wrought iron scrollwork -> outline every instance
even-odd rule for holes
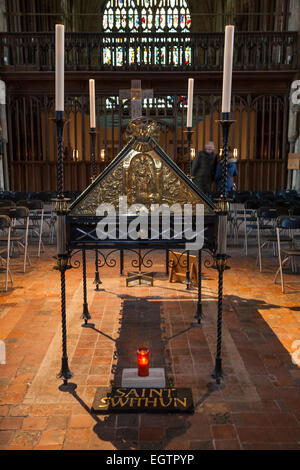
[[[69,252],[68,257],[68,269],[78,269],[81,265],[81,264],[80,260],[76,259],[73,261],[72,262],[72,258],[76,255],[82,251],[80,250],[78,250],[74,252]]]
[[[106,254],[99,250],[98,251],[98,268],[101,268],[105,266],[112,268],[116,266],[117,262],[118,261],[114,258],[110,258],[113,253],[119,252],[119,249],[115,249],[113,250],[112,250]]]
[[[168,264],[169,268],[175,268],[178,266],[180,266],[182,268],[187,268],[187,257],[184,257],[184,255],[187,255],[188,251],[186,250],[181,253],[177,253],[176,253],[171,250],[169,250],[169,253],[173,253],[171,254],[177,259],[172,259],[168,261]]]
[[[141,267],[150,268],[153,266],[153,262],[151,259],[147,259],[150,253],[157,250],[156,248],[147,250],[145,250],[145,253],[141,255],[138,250],[126,247],[126,251],[131,252],[138,256],[136,260],[136,258],[131,261],[131,265],[133,268],[137,268]],[[98,263],[98,267],[101,268],[105,266],[112,268],[117,265],[117,261],[115,258],[111,258],[112,255],[120,251],[119,249],[115,249],[105,253],[101,252],[103,251],[98,250],[99,258]]]
[[[135,259],[131,261],[131,266],[134,268],[139,268],[143,267],[148,268],[150,269],[153,265],[153,261],[151,259],[147,259],[147,256],[152,252],[156,250],[154,249],[146,250],[144,254],[142,256],[141,252],[138,251],[133,249],[128,250],[138,255],[138,259]]]
[[[202,252],[204,252],[208,254],[209,256],[209,258],[205,259],[203,265],[204,263],[205,268],[209,269],[213,269],[215,266],[215,254],[211,252],[212,251],[206,249],[202,249]]]

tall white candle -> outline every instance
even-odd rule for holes
[[[234,26],[227,25],[225,29],[225,39],[224,54],[223,77],[223,82],[222,105],[222,113],[230,113],[231,100],[232,78],[233,51],[234,37]]]
[[[55,48],[56,58],[55,79],[55,107],[56,111],[64,111],[64,25],[57,24],[55,27]]]
[[[188,102],[187,121],[187,128],[192,127],[193,106],[193,97],[194,83],[194,79],[192,78],[190,78],[188,82]]]
[[[90,79],[89,81],[89,85],[90,103],[90,128],[96,128],[96,124],[95,105],[95,81],[94,79]]]

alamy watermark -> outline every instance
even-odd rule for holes
[[[300,80],[296,80],[292,83],[291,88],[292,90],[296,90],[291,93],[291,100],[294,105],[300,105]]]
[[[0,365],[5,365],[6,363],[6,346],[3,340],[0,340]]]
[[[300,340],[295,340],[292,344],[292,350],[296,350],[291,354],[292,359],[292,363],[298,366],[300,366]]]
[[[161,238],[165,240],[186,240],[185,247],[186,250],[199,250],[203,247],[204,241],[204,204],[184,204],[182,211],[182,206],[177,203],[170,206],[167,204],[151,204],[150,209],[142,204],[136,204],[128,205],[126,196],[119,196],[119,210],[117,215],[114,205],[107,203],[99,205],[96,211],[96,215],[103,218],[98,223],[96,229],[97,236],[100,240],[113,239],[125,240],[129,238],[133,240],[144,239],[158,240]],[[128,217],[132,219],[128,222]]]

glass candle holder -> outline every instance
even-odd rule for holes
[[[138,376],[145,377],[149,376],[149,359],[150,349],[148,348],[138,348],[136,351],[137,356],[138,360]]]

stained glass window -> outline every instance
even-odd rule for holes
[[[187,0],[108,0],[106,4],[103,16],[103,31],[109,33],[114,33],[118,32],[123,33],[153,33],[157,32],[161,33],[165,32],[176,33],[189,33],[191,26],[191,20],[190,11],[188,7]],[[139,45],[134,44],[136,40],[129,40],[130,44],[125,55],[126,47],[123,47],[127,39],[122,40],[115,37],[111,40],[107,38],[108,45],[103,51],[103,63],[106,65],[112,65],[120,67],[124,65],[170,65],[175,66],[192,64],[191,48],[188,44],[189,38],[179,37],[172,38],[160,37],[159,39],[153,38],[149,41],[146,36],[139,39]],[[151,42],[157,43],[154,47],[150,45]],[[123,45],[118,44],[123,41]],[[141,42],[146,44],[141,45]]]

